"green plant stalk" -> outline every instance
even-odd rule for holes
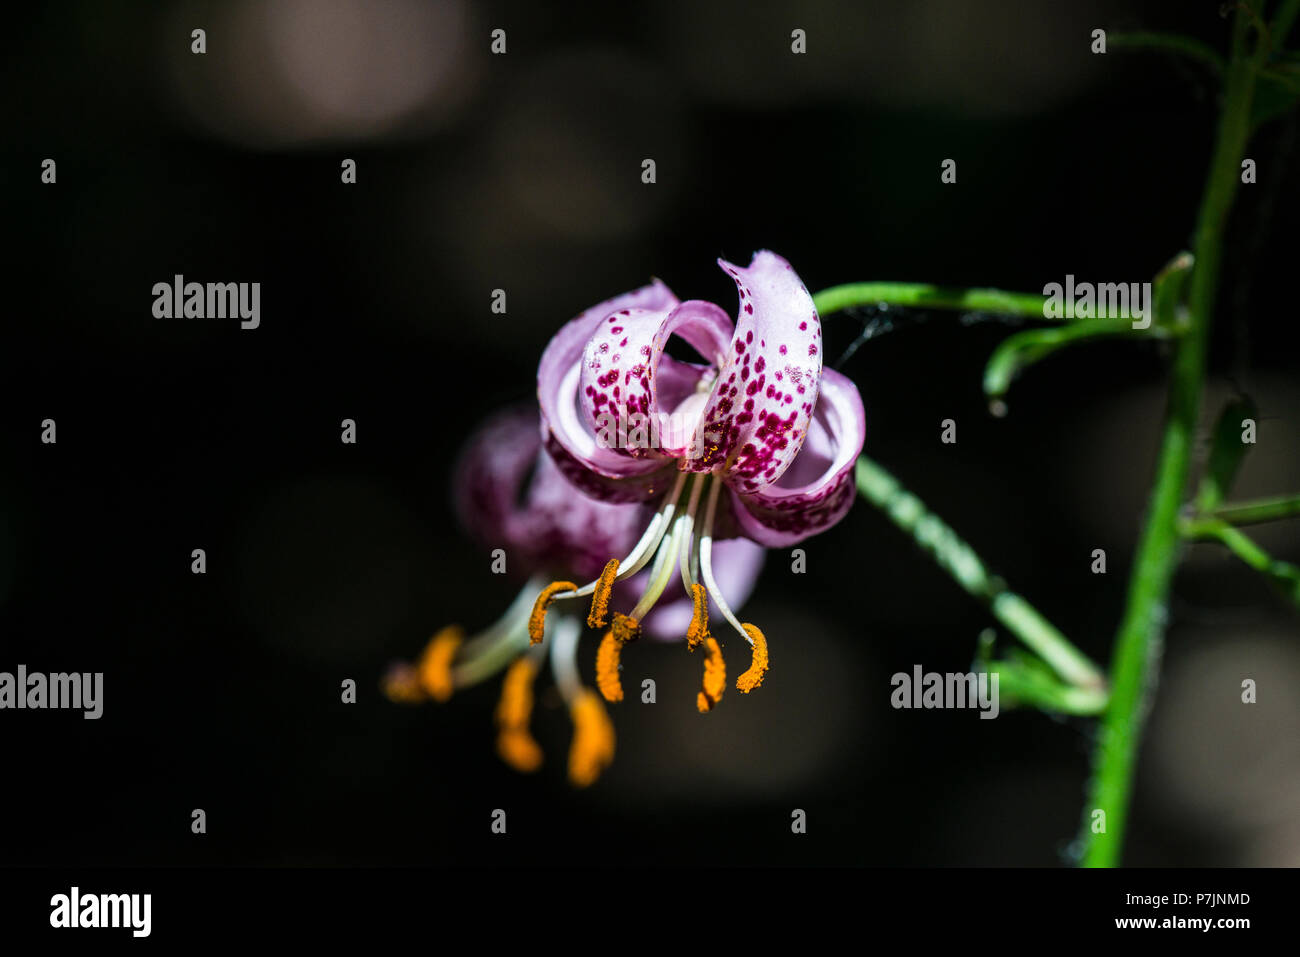
[[[1211,512],[1211,516],[1234,526],[1240,526],[1256,524],[1284,519],[1300,515],[1300,495],[1274,497],[1221,505]]]
[[[1002,398],[1017,374],[1059,349],[1083,341],[1102,338],[1169,338],[1169,330],[1155,325],[1145,329],[1135,329],[1129,324],[1105,319],[1089,320],[1085,319],[1068,326],[1026,330],[1009,337],[997,347],[986,366],[983,387],[985,394],[990,398]]]
[[[857,489],[861,497],[883,511],[899,528],[911,535],[962,588],[988,606],[996,619],[1045,661],[1069,684],[1094,691],[1105,688],[1105,680],[1098,667],[1022,597],[1012,592],[998,579],[989,573],[977,554],[949,527],[928,510],[918,498],[905,490],[892,475],[866,456],[859,456],[856,468]]]
[[[1283,0],[1278,8],[1274,19],[1269,28],[1271,42],[1275,51],[1283,48],[1293,25],[1300,11],[1300,0]]]
[[[813,296],[815,307],[821,316],[857,306],[882,305],[943,309],[972,312],[987,312],[1045,319],[1044,310],[1046,299],[1043,295],[1009,292],[993,289],[964,289],[923,284],[880,282],[866,282],[841,285],[824,289]]]
[[[1094,753],[1094,771],[1081,834],[1084,867],[1116,866],[1121,856],[1138,747],[1163,640],[1168,594],[1180,552],[1179,512],[1187,490],[1204,385],[1208,337],[1217,289],[1224,227],[1237,189],[1258,62],[1245,56],[1249,19],[1240,5],[1234,16],[1231,52],[1226,73],[1225,97],[1208,176],[1196,226],[1188,304],[1189,326],[1177,343],[1169,391],[1166,425],[1146,523],[1141,536],[1110,669],[1111,695]],[[1090,826],[1093,809],[1105,811],[1105,831],[1094,834]]]
[[[1275,579],[1291,600],[1300,603],[1300,567],[1272,557],[1250,538],[1236,528],[1217,518],[1198,518],[1185,520],[1180,525],[1180,533],[1190,540],[1209,540],[1216,541],[1228,548],[1234,555],[1249,567]]]
[[[1009,707],[1023,702],[1039,710],[1073,715],[1094,716],[1104,711],[1108,698],[1105,688],[1082,688],[1063,685],[1042,674],[1011,661],[982,661],[977,663],[979,669],[999,675],[999,697]]]

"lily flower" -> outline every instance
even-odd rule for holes
[[[614,729],[599,695],[582,684],[576,656],[584,626],[578,617],[556,615],[547,625],[542,645],[530,643],[529,623],[534,599],[551,574],[595,575],[609,552],[629,549],[651,513],[643,506],[595,501],[574,488],[542,450],[536,407],[499,414],[472,437],[455,470],[452,493],[466,531],[484,547],[505,549],[510,571],[528,576],[521,592],[498,621],[469,640],[457,625],[439,630],[416,662],[394,664],[383,681],[384,694],[395,702],[447,701],[453,693],[506,671],[496,715],[498,754],[514,768],[528,773],[541,766],[543,755],[529,728],[534,700],[533,687],[549,656],[554,681],[569,710],[575,729],[569,755],[569,778],[576,787],[589,786],[614,757]],[[763,562],[763,550],[751,543],[728,542],[733,570],[722,583],[733,600],[743,602],[751,591]],[[678,637],[692,613],[691,601],[678,593],[675,600],[666,601],[646,622],[646,630],[655,637]]]
[[[537,377],[545,448],[567,479],[600,501],[650,505],[654,509],[637,543],[619,559],[615,549],[600,574],[582,587],[566,579],[553,582],[538,595],[530,624],[530,640],[541,641],[549,605],[557,600],[591,596],[590,627],[609,627],[597,655],[597,685],[610,701],[621,697],[617,674],[622,647],[641,633],[644,621],[676,574],[694,603],[686,635],[689,649],[706,648],[703,683],[696,704],[703,713],[719,702],[726,680],[721,648],[708,629],[711,606],[751,648],[751,664],[735,684],[745,694],[761,685],[768,667],[767,642],[757,626],[739,621],[719,586],[722,540],[748,540],[766,547],[791,546],[836,524],[854,501],[853,467],[865,438],[864,408],[855,384],[823,364],[820,320],[808,290],[787,261],[770,251],[759,251],[746,269],[719,259],[739,290],[736,322],[719,306],[700,300],[681,301],[660,281],[595,305],[560,329],[543,353]],[[651,572],[638,601],[629,614],[609,613],[610,589],[650,565]],[[693,348],[704,362],[685,362],[664,352],[674,336]]]

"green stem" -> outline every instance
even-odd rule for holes
[[[1237,503],[1231,503],[1220,506],[1213,510],[1212,516],[1234,526],[1239,526],[1255,524],[1283,519],[1300,515],[1300,495],[1293,495],[1259,499]]]
[[[1280,585],[1291,600],[1300,603],[1300,567],[1273,558],[1246,535],[1226,522],[1215,518],[1198,518],[1185,520],[1180,525],[1180,533],[1189,540],[1212,540],[1221,543],[1246,565],[1272,578]]]
[[[1111,319],[1080,320],[1067,326],[1027,330],[1011,336],[1000,344],[990,358],[985,370],[983,388],[990,399],[1003,398],[1015,376],[1029,366],[1059,349],[1084,340],[1103,338],[1168,338],[1169,330],[1157,325],[1137,330],[1127,323],[1120,324]]]
[[[1019,703],[1026,703],[1042,711],[1085,716],[1095,716],[1104,710],[1108,697],[1105,688],[1083,688],[1063,685],[1046,675],[1013,661],[985,661],[979,663],[981,670],[999,675],[999,696],[1009,707]]]
[[[1249,19],[1240,5],[1235,15],[1223,106],[1214,151],[1196,227],[1188,307],[1188,329],[1177,341],[1168,398],[1167,418],[1154,488],[1136,556],[1124,613],[1119,629],[1111,665],[1111,698],[1102,723],[1094,757],[1094,772],[1081,835],[1084,866],[1114,866],[1119,862],[1126,827],[1134,767],[1163,638],[1168,595],[1180,549],[1179,512],[1187,489],[1204,384],[1208,336],[1217,291],[1224,227],[1237,188],[1258,62],[1245,56]],[[1104,810],[1105,832],[1092,833],[1092,811]]]
[[[962,588],[988,606],[996,619],[1052,667],[1065,681],[1077,687],[1095,690],[1104,689],[1105,681],[1099,669],[1060,632],[1023,598],[1009,590],[1002,581],[989,573],[977,554],[915,496],[905,490],[891,474],[865,456],[859,456],[856,468],[857,489],[861,497],[883,511],[898,527],[912,536]]]
[[[1289,33],[1300,11],[1300,0],[1283,0],[1278,9],[1269,30],[1273,50],[1280,50],[1284,47]]]
[[[1007,292],[994,289],[964,289],[931,285],[883,282],[865,282],[848,284],[827,288],[814,295],[814,303],[819,315],[823,316],[852,307],[882,305],[1007,314],[1044,319],[1045,297],[1041,295]]]

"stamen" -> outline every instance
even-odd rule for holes
[[[565,616],[558,619],[553,630],[549,653],[555,684],[565,700],[570,706],[583,689],[576,658],[576,654],[582,631],[582,627],[579,621],[569,616]]]
[[[693,616],[686,635],[689,649],[694,650],[699,643],[709,637],[708,624],[708,599],[706,589],[701,585],[697,583],[690,587],[694,607]]]
[[[731,610],[716,582],[712,568],[712,537],[718,496],[723,484],[719,481],[712,484],[706,509],[704,530],[700,542],[700,564],[701,574],[708,591],[724,617],[743,638],[752,645],[753,641]]]
[[[622,581],[640,571],[652,555],[656,556],[656,573],[653,577],[657,580],[662,554],[661,544],[665,531],[672,522],[677,503],[688,477],[686,472],[679,474],[671,491],[644,534],[627,558],[620,562],[613,560],[606,565],[598,579],[580,588],[571,582],[552,582],[538,595],[529,619],[528,628],[530,643],[537,644],[543,641],[546,611],[553,600],[594,595],[589,621],[592,627],[603,627],[603,621],[608,611],[609,593],[614,582]],[[661,586],[654,598],[663,590]]]
[[[627,556],[622,560],[614,582],[624,581],[637,573],[654,557],[667,531],[671,527],[676,508],[686,481],[691,476],[683,471],[678,476],[672,489],[664,499],[658,511],[638,542]],[[572,591],[573,595],[564,595],[560,597],[582,597],[593,594],[602,580],[598,579]]]
[[[690,593],[696,581],[693,543],[696,538],[694,534],[695,519],[701,493],[709,477],[703,475],[693,484],[687,510],[682,520],[682,532],[679,553],[679,566],[684,590]]]
[[[623,700],[623,692],[619,676],[622,646],[628,642],[635,640],[640,636],[641,628],[639,621],[631,616],[615,613],[610,629],[603,637],[598,650],[596,664],[597,687],[606,701],[615,702]]]
[[[540,767],[543,761],[543,755],[539,745],[527,730],[521,731],[511,729],[500,731],[497,741],[498,753],[502,760],[521,773],[532,773]]]
[[[545,587],[535,601],[528,623],[528,632],[531,644],[539,644],[543,641],[547,609],[553,600],[562,593],[576,591],[577,586],[573,582],[563,581],[555,581]]]
[[[618,702],[624,700],[619,674],[621,651],[623,642],[616,638],[612,630],[604,635],[598,649],[596,664],[596,683],[601,694],[608,702]]]
[[[443,702],[449,699],[453,691],[452,663],[464,636],[459,626],[448,626],[436,634],[427,645],[418,665],[419,682],[427,694],[436,701]]]
[[[755,626],[745,622],[743,626],[747,633],[752,646],[752,662],[748,670],[741,674],[737,680],[736,687],[743,693],[748,693],[760,686],[769,668],[769,661],[766,641],[762,632]]]
[[[675,521],[672,535],[663,542],[656,557],[650,580],[642,596],[630,614],[633,619],[641,620],[651,610],[663,593],[673,576],[682,537],[689,529],[689,516],[682,515]]]
[[[641,626],[639,621],[636,617],[615,613],[611,627],[611,632],[620,643],[632,641],[639,637],[641,633]]]
[[[499,727],[498,752],[503,759],[517,770],[526,773],[536,770],[542,762],[541,749],[530,733],[528,726],[533,706],[533,683],[538,668],[530,657],[521,657],[512,664],[503,682],[501,696],[496,713],[496,721]]]
[[[594,629],[605,627],[613,584],[618,574],[620,563],[618,559],[609,559],[595,585],[591,607],[587,621],[588,626]]]
[[[411,704],[424,701],[427,697],[420,684],[418,673],[414,666],[405,662],[394,662],[389,668],[381,682],[382,691],[389,701],[399,704]]]
[[[614,728],[600,699],[592,692],[584,689],[571,705],[571,714],[575,729],[569,755],[569,779],[575,787],[587,787],[595,781],[603,769],[612,762],[615,749]]]
[[[702,688],[697,697],[697,708],[702,714],[710,711],[720,700],[726,685],[725,664],[719,644],[714,638],[708,637],[705,641],[707,656],[705,663]]]

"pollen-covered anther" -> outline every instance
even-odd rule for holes
[[[571,707],[571,714],[575,729],[569,755],[569,778],[574,787],[586,787],[593,783],[604,769],[612,762],[615,749],[615,737],[613,725],[599,697],[589,690],[584,690],[574,701]]]
[[[741,623],[751,641],[752,651],[752,659],[750,667],[737,678],[736,688],[743,693],[748,693],[760,686],[769,668],[768,650],[764,635],[757,627],[749,623]]]
[[[700,584],[696,583],[691,586],[691,593],[693,604],[693,615],[686,636],[689,649],[694,650],[700,642],[709,637],[708,624],[708,597],[705,588]]]
[[[562,593],[576,591],[577,587],[574,583],[565,581],[556,581],[545,587],[536,600],[528,621],[528,631],[531,644],[538,644],[543,641],[544,635],[546,614],[550,604]]]
[[[705,661],[702,688],[697,697],[697,708],[702,714],[710,711],[720,700],[726,685],[726,677],[725,664],[720,647],[716,639],[710,636],[704,642],[707,656]]]
[[[458,626],[448,626],[437,633],[427,645],[418,665],[418,676],[419,684],[428,695],[436,701],[443,702],[451,697],[454,686],[452,671],[452,664],[463,639],[463,632]]]
[[[637,618],[615,612],[611,626],[611,633],[621,644],[637,639],[641,633],[641,625]]]
[[[540,747],[527,730],[508,729],[500,731],[497,741],[497,751],[502,760],[521,773],[531,773],[539,769],[543,761],[543,755]]]
[[[612,589],[619,570],[620,563],[618,559],[610,559],[604,567],[595,585],[591,606],[587,621],[588,626],[595,629],[604,627],[606,623]]]
[[[418,703],[425,700],[427,696],[421,686],[417,669],[412,664],[405,662],[398,662],[391,665],[381,681],[381,688],[386,698],[393,703],[402,704]]]
[[[538,669],[530,658],[519,658],[512,664],[503,681],[501,696],[495,715],[499,731],[497,742],[498,752],[503,759],[518,771],[529,772],[536,770],[542,763],[541,748],[533,738],[528,727],[533,707],[533,683]]]
[[[612,630],[605,633],[598,648],[596,664],[596,682],[601,694],[607,701],[616,702],[623,700],[623,692],[619,676],[622,642],[616,638]]]

